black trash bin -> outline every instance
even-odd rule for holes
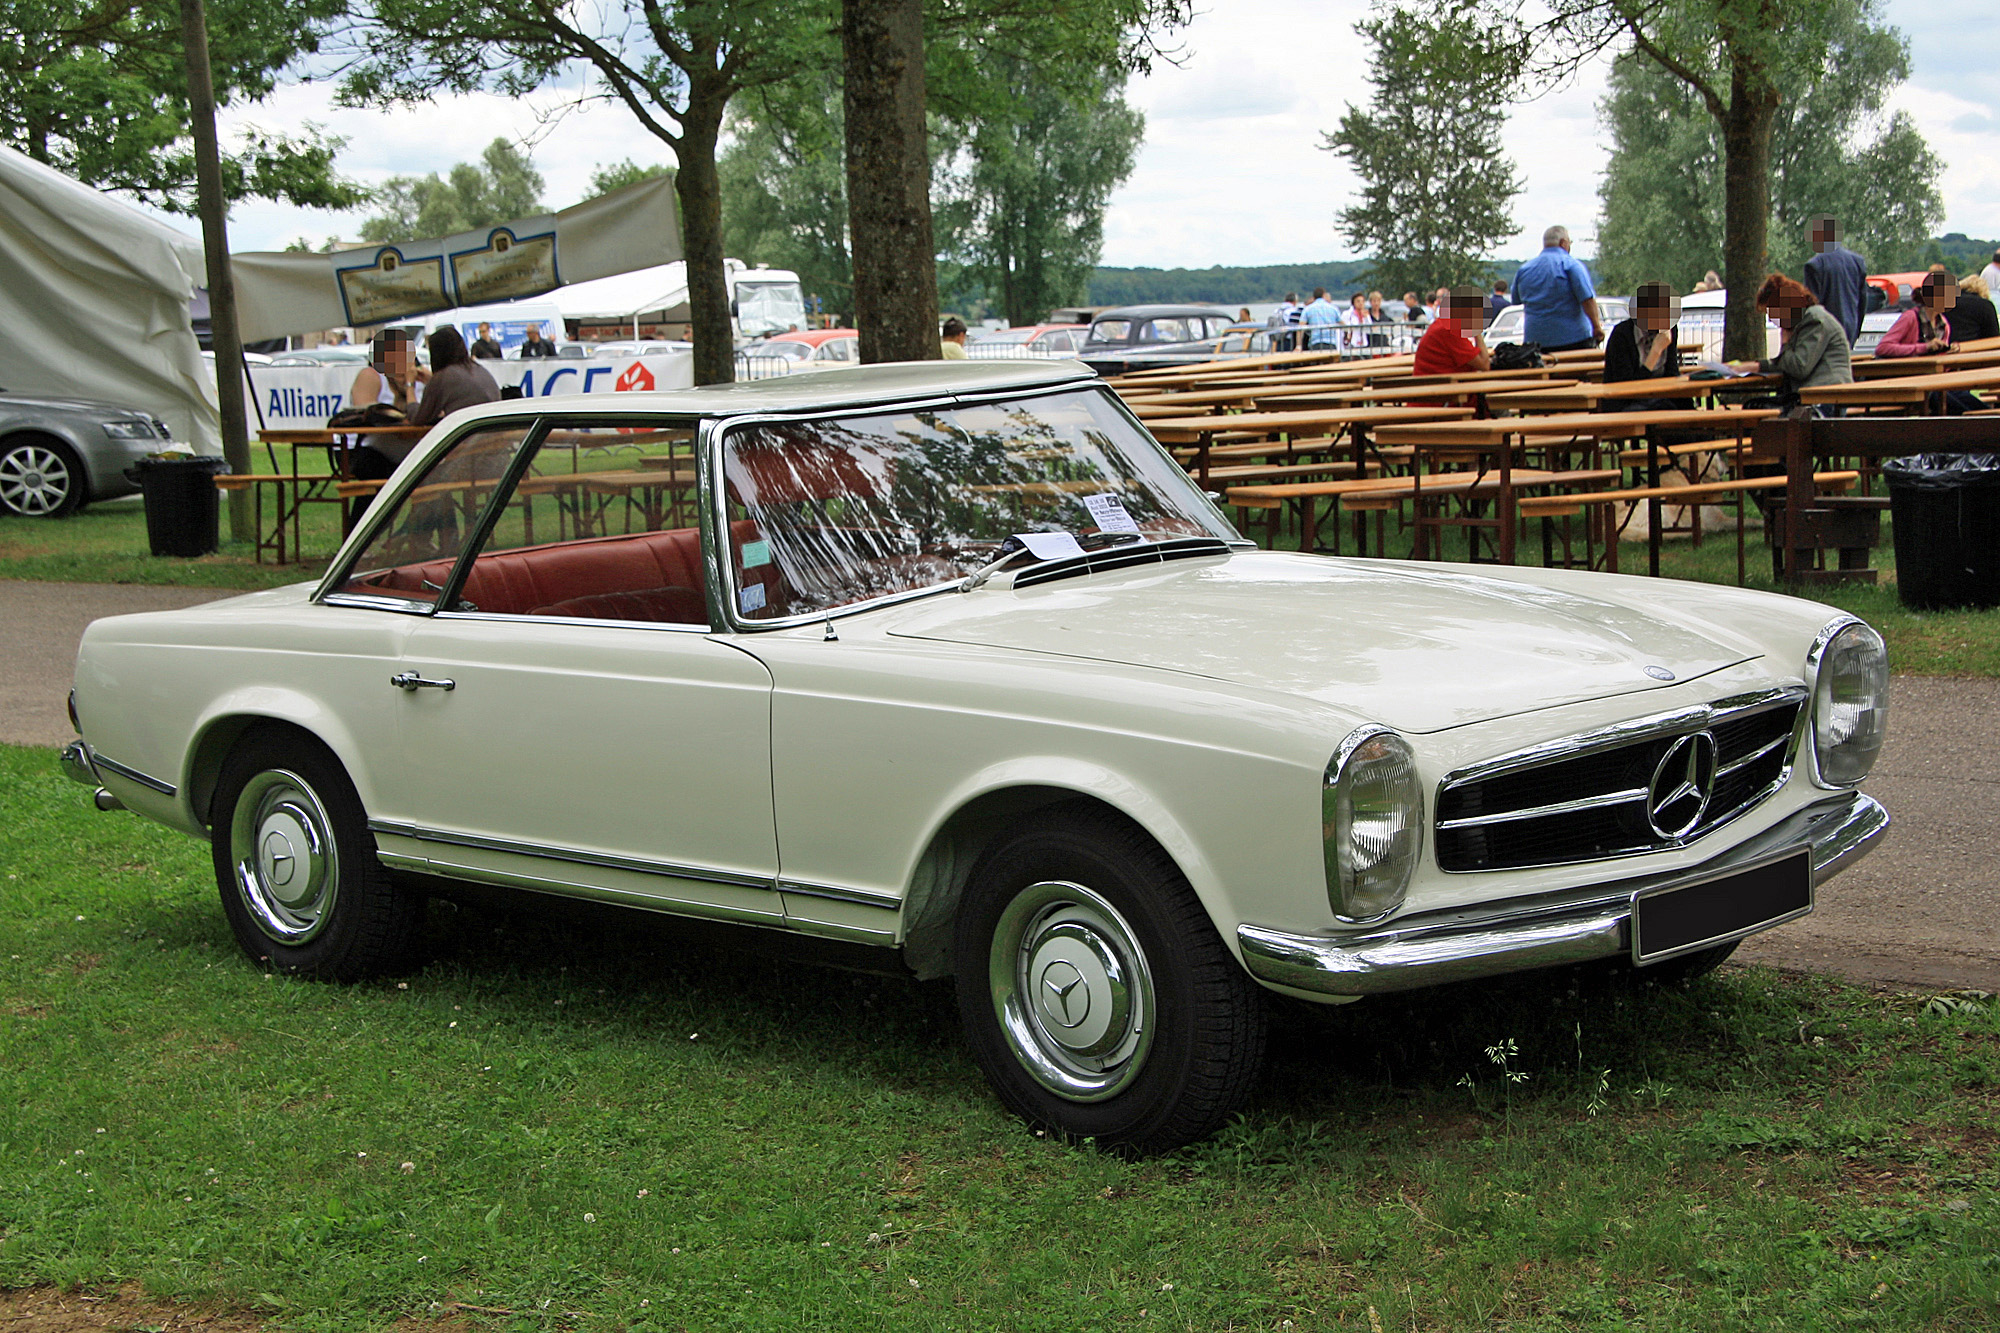
[[[219,507],[215,476],[228,472],[228,464],[223,458],[186,455],[171,455],[139,461],[126,474],[142,488],[150,550],[153,556],[195,557],[215,552],[219,546]]]
[[[1890,491],[1899,594],[1903,604],[1917,610],[1959,607],[1989,608],[2000,604],[2000,454],[1924,454],[1886,460],[1881,467]]]

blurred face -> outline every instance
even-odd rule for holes
[[[415,363],[414,341],[407,339],[389,339],[374,367],[379,371],[395,379],[407,379],[413,371]]]
[[[1676,321],[1677,311],[1677,300],[1665,305],[1642,305],[1637,308],[1636,315],[1642,328],[1652,332],[1663,332],[1671,328]]]
[[[1352,298],[1351,303],[1354,310],[1358,312],[1364,310],[1365,306],[1365,297],[1357,295]]]
[[[1943,313],[1953,308],[1957,301],[1958,289],[1955,283],[1946,282],[1933,285],[1927,290],[1919,293],[1924,305],[1934,313]]]
[[[1484,295],[1475,289],[1465,288],[1454,292],[1446,291],[1445,304],[1452,322],[1463,328],[1478,328],[1484,323]]]

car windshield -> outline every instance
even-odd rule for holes
[[[796,281],[778,282],[737,282],[734,293],[739,328],[745,336],[757,336],[765,333],[804,327],[805,313],[800,284]]]
[[[850,416],[810,422],[759,423],[732,428],[723,437],[723,468],[738,611],[748,619],[781,619],[958,581],[992,561],[1011,535],[1063,534],[1084,550],[1119,542],[1205,537],[1234,541],[1238,535],[1154,441],[1095,389],[998,403]]]
[[[1101,320],[1093,325],[1089,333],[1089,342],[1124,342],[1130,337],[1132,325],[1131,321],[1122,319]]]

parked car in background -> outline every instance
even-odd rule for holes
[[[296,366],[349,365],[359,366],[368,362],[371,354],[367,344],[328,346],[306,349],[296,349],[271,356],[269,364],[280,367]],[[423,351],[419,337],[419,350]]]
[[[1485,345],[1490,348],[1502,342],[1522,342],[1525,322],[1525,306],[1513,304],[1503,308],[1485,328]],[[1601,294],[1597,298],[1599,309],[1607,334],[1610,329],[1630,316],[1630,298],[1605,296]]]
[[[751,343],[737,349],[738,358],[775,360],[790,363],[781,371],[824,368],[828,366],[856,364],[860,359],[857,329],[833,329],[789,332]]]
[[[969,336],[967,344],[968,357],[972,359],[1001,359],[1023,352],[1032,357],[1073,357],[1079,351],[1089,326],[1082,324],[1038,324],[998,330],[980,330]]]
[[[1141,370],[1197,362],[1218,356],[1218,343],[1236,321],[1231,313],[1215,307],[1198,305],[1144,305],[1105,309],[1092,322],[1078,356],[1101,375],[1110,376]]]
[[[138,488],[125,477],[125,470],[144,457],[172,446],[167,423],[147,412],[86,399],[0,390],[0,513],[24,517],[62,518],[86,503],[134,493]]]
[[[646,340],[621,340],[587,344],[587,355],[594,357],[630,356],[660,354],[692,349],[693,343],[682,341],[650,339]]]
[[[1251,1094],[1264,1048],[1265,992],[1325,1003],[1517,971],[1608,961],[1666,981],[1712,969],[1746,936],[1810,912],[1816,886],[1863,856],[1888,825],[1884,809],[1860,790],[1886,734],[1887,657],[1880,636],[1839,609],[1733,587],[1542,568],[1340,559],[1255,549],[1099,380],[1073,363],[965,362],[873,366],[683,391],[523,399],[456,412],[411,451],[319,581],[88,626],[78,656],[65,767],[105,809],[125,808],[211,842],[221,909],[253,967],[346,980],[410,965],[427,896],[525,890],[711,920],[875,948],[877,965],[955,979],[965,1037],[1001,1101],[1035,1125],[1133,1151],[1166,1151],[1224,1125]],[[581,467],[634,494],[689,476],[627,531],[581,537],[547,519],[546,497]]]

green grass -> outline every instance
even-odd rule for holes
[[[267,978],[237,954],[215,906],[205,846],[124,815],[98,815],[43,750],[0,749],[0,1285],[140,1283],[152,1295],[222,1302],[307,1330],[374,1329],[472,1304],[476,1321],[507,1329],[1371,1329],[1923,1330],[2000,1327],[2000,1008],[1987,998],[1882,996],[1824,980],[1735,968],[1683,990],[1651,994],[1587,974],[1537,976],[1279,1016],[1270,1073],[1243,1117],[1207,1144],[1140,1164],[1038,1137],[998,1111],[957,1037],[949,989],[722,952],[667,925],[639,931],[546,912],[433,911],[432,962],[402,979],[344,987]]]

